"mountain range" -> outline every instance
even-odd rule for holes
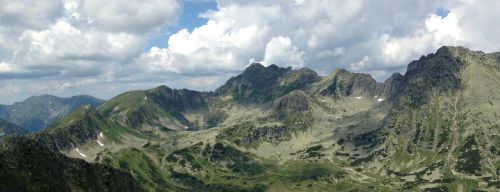
[[[10,181],[43,188],[24,188],[28,191],[66,185],[69,190],[94,191],[101,188],[81,187],[83,183],[116,192],[122,188],[150,191],[498,191],[500,187],[500,117],[500,53],[485,53],[461,47],[445,46],[410,63],[405,74],[396,73],[381,84],[367,74],[350,72],[343,69],[337,69],[327,76],[320,76],[309,68],[284,68],[274,65],[266,66],[256,63],[250,65],[241,74],[231,78],[222,86],[211,92],[202,92],[161,86],[148,90],[129,91],[112,98],[98,106],[84,105],[54,122],[42,131],[22,137],[7,137],[0,147],[0,165],[7,164],[10,169],[2,169],[2,175],[9,175]],[[65,177],[45,186],[36,181],[41,178],[35,173],[46,169],[48,175],[66,173]],[[19,159],[47,162],[45,155],[61,163],[61,167],[39,166],[34,171],[30,162],[12,163]],[[16,190],[15,186],[0,183],[5,190]],[[100,180],[111,172],[113,176]],[[82,179],[82,174],[93,175]]]
[[[65,98],[49,95],[42,95],[40,96],[34,96],[20,102],[17,102],[11,105],[0,105],[0,117],[14,124],[23,128],[29,132],[34,132],[39,131],[45,128],[55,120],[64,116],[81,106],[89,104],[94,107],[97,107],[105,101],[86,95],[81,95]]]

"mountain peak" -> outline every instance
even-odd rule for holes
[[[165,85],[161,85],[156,87],[152,89],[151,90],[151,91],[164,90],[164,91],[167,90],[173,90],[171,88]]]
[[[326,77],[326,81],[328,84],[323,88],[321,90],[320,94],[325,96],[328,95],[338,98],[345,96],[357,95],[356,96],[362,95],[372,97],[376,95],[380,85],[376,81],[370,74],[360,73],[356,73],[345,70],[346,69],[336,68],[331,74]]]
[[[272,64],[266,67],[260,63],[252,63],[244,70],[243,74],[248,73],[252,74],[259,71],[276,71],[291,70],[291,67],[285,68],[280,67],[274,64]]]
[[[252,63],[245,69],[263,68],[265,68],[265,66],[260,63]]]
[[[437,50],[435,54],[438,55],[444,55],[442,54],[449,55],[457,55],[475,53],[485,53],[481,51],[475,51],[471,50],[468,48],[460,46],[442,46]]]
[[[217,95],[226,94],[231,95],[237,100],[247,102],[260,102],[267,101],[272,98],[273,93],[280,83],[280,80],[292,71],[293,71],[291,67],[283,68],[273,64],[269,66],[265,67],[259,63],[253,63],[245,69],[243,73],[237,76],[230,79],[222,86],[218,88],[215,92]]]

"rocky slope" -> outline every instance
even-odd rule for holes
[[[0,144],[0,191],[111,191],[143,191],[142,187],[138,184],[130,174],[107,166],[96,164],[90,164],[78,159],[71,159],[66,157],[62,154],[51,151],[42,144],[30,139],[23,137],[9,137]]]
[[[128,171],[147,191],[379,191],[498,191],[500,163],[499,114],[500,96],[500,53],[483,53],[460,47],[442,47],[438,51],[411,62],[405,74],[394,74],[383,83],[376,82],[370,75],[338,69],[324,78],[308,68],[298,69],[252,64],[240,75],[233,77],[213,92],[201,92],[172,89],[162,86],[149,90],[127,92],[109,100],[96,111],[89,108],[71,115],[57,123],[42,134],[70,150],[59,148],[66,155]],[[110,142],[111,135],[118,135],[118,141]]]

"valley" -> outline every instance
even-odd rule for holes
[[[279,67],[275,65],[266,66],[256,63],[249,65],[242,74],[231,78],[222,86],[212,92],[201,92],[184,89],[172,89],[166,86],[127,92],[114,97],[98,106],[85,105],[57,120],[41,132],[25,136],[29,142],[35,142],[55,154],[61,153],[75,161],[81,159],[93,166],[108,166],[128,174],[146,191],[498,191],[500,187],[500,83],[500,53],[485,53],[461,47],[445,47],[410,63],[405,74],[394,74],[383,83],[377,82],[370,75],[337,69],[327,76],[320,76],[308,68],[295,69]],[[0,163],[7,160],[0,152]]]

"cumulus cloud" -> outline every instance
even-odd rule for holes
[[[64,20],[60,20],[45,30],[40,31],[26,30],[19,38],[20,45],[17,49],[13,59],[20,61],[21,64],[35,67],[41,64],[46,64],[38,62],[52,62],[50,63],[65,65],[62,61],[101,61],[109,60],[122,61],[133,57],[141,51],[145,41],[145,37],[124,33],[109,33],[93,30],[83,30],[76,27]]]
[[[357,62],[351,63],[350,65],[351,69],[356,71],[359,70],[364,69],[368,67],[370,67],[371,63],[371,61],[370,57],[366,56],[364,56],[362,60]]]
[[[100,29],[104,29],[117,32],[147,32],[157,27],[176,22],[177,16],[180,9],[180,4],[174,0],[130,0],[126,1],[118,0],[108,0],[104,1],[100,0],[86,0],[81,3],[81,16],[87,18],[90,25],[94,26]]]
[[[191,32],[184,29],[170,36],[167,47],[162,50],[163,58],[168,58],[169,71],[181,74],[192,74],[196,68],[205,73],[240,70],[251,62],[259,61],[265,64],[274,63],[283,66],[304,66],[327,72],[337,67],[347,68],[356,71],[373,73],[381,81],[393,72],[404,72],[407,63],[444,45],[462,45],[474,48],[492,50],[500,48],[498,45],[493,45],[485,38],[481,39],[477,32],[486,29],[499,32],[494,26],[480,20],[494,20],[495,9],[500,3],[491,0],[483,1],[413,1],[409,0],[397,1],[384,0],[378,1],[355,0],[309,1],[258,1],[218,0],[218,10],[212,10],[200,15],[209,21]],[[448,10],[448,15],[438,15],[437,10]],[[473,16],[473,10],[487,10]],[[159,66],[155,60],[149,60],[148,62]]]
[[[154,47],[144,50],[150,34],[162,31],[172,24],[187,22],[178,19],[183,5],[176,0],[135,0],[125,2],[116,0],[106,1],[84,0],[40,1],[0,1],[0,91],[7,94],[1,99],[37,93],[57,93],[70,95],[84,91],[98,96],[109,97],[122,91],[138,88],[144,89],[167,82],[169,86],[209,90],[214,88],[230,76],[239,73],[252,61],[283,66],[306,67],[312,68],[324,75],[339,67],[372,74],[377,80],[382,81],[393,72],[403,72],[408,63],[424,54],[433,52],[442,45],[460,45],[488,52],[500,50],[500,26],[494,23],[500,23],[499,13],[500,2],[495,0],[440,0],[436,1],[392,0],[334,0],[324,1],[302,0],[291,1],[285,0],[218,0],[216,9],[198,14],[208,22],[191,30],[179,29],[170,34],[164,48]],[[44,89],[36,88],[40,81],[45,83]],[[15,89],[17,85],[26,89]],[[24,91],[31,88],[35,91]]]
[[[260,62],[266,65],[274,64],[285,65],[296,67],[300,67],[304,65],[304,51],[299,51],[297,47],[293,45],[289,37],[277,36],[279,37],[274,37],[266,44],[265,51],[264,60]]]
[[[56,19],[61,16],[63,11],[63,7],[61,2],[56,0],[39,0],[35,1],[27,0],[18,0],[14,1],[10,0],[0,0],[0,25],[7,26],[13,26],[33,28],[41,29],[45,28],[50,24]]]
[[[257,61],[266,64],[273,64],[298,67],[304,66],[309,67],[322,71],[330,71],[337,67],[350,68],[350,64],[357,62],[368,56],[371,60],[371,67],[355,67],[356,70],[381,70],[386,67],[402,67],[410,56],[406,57],[395,56],[390,58],[390,48],[387,48],[387,54],[383,55],[382,50],[391,40],[396,47],[396,39],[403,38],[424,26],[424,22],[434,11],[438,7],[438,3],[406,1],[386,1],[376,2],[359,0],[347,1],[343,0],[321,1],[297,1],[293,3],[286,1],[246,1],[222,0],[218,3],[218,10],[212,10],[200,15],[209,20],[206,24],[196,28],[191,32],[184,29],[170,36],[167,46],[162,52],[162,58],[168,58],[169,71],[181,74],[190,74],[198,69],[204,73],[211,73],[230,72],[241,69],[250,63]],[[145,63],[150,63],[144,66],[159,66],[157,62],[149,58]],[[412,4],[413,9],[400,9],[408,4]],[[158,52],[156,48],[149,52]],[[153,53],[144,53],[144,57]]]

